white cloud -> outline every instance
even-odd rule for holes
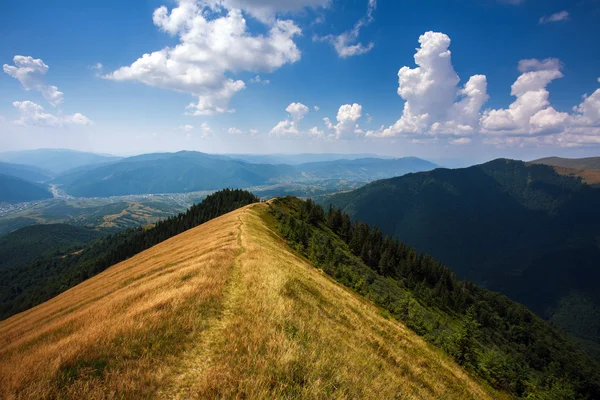
[[[242,9],[259,20],[265,22],[270,22],[277,14],[286,14],[300,11],[305,8],[314,8],[327,6],[330,0],[221,0],[222,4],[229,8],[237,8]],[[219,0],[212,0],[216,3]]]
[[[90,69],[99,71],[103,69],[103,64],[99,62],[89,67]]]
[[[362,116],[362,106],[356,103],[351,105],[349,104],[343,105],[339,108],[338,113],[336,118],[338,122],[335,126],[328,118],[323,118],[328,129],[332,132],[332,136],[336,139],[354,139],[363,136],[364,132],[360,128],[357,122]]]
[[[312,138],[320,139],[325,137],[325,132],[317,127],[312,127],[308,132],[308,136]]]
[[[243,134],[243,131],[235,127],[231,127],[230,129],[229,127],[228,133],[231,134],[235,135],[239,135]]]
[[[207,122],[203,122],[200,127],[201,136],[199,137],[204,138],[212,137],[213,136],[213,132],[211,128],[209,126]]]
[[[13,121],[13,124],[25,126],[52,127],[56,128],[71,125],[89,125],[93,122],[83,115],[79,113],[71,115],[55,115],[45,112],[43,107],[30,101],[16,101],[11,104],[19,111],[20,117],[18,120]]]
[[[249,132],[251,136],[252,137],[256,137],[260,132],[256,129],[250,129]]]
[[[540,18],[539,22],[540,24],[544,24],[556,22],[565,21],[569,19],[569,14],[568,12],[563,10],[563,11],[558,12],[548,16],[544,16]]]
[[[320,107],[315,105],[313,108],[315,112],[320,110]],[[600,77],[599,80],[600,82]]]
[[[231,111],[229,104],[231,98],[246,87],[244,81],[232,79],[229,75],[244,71],[257,72],[271,72],[287,64],[297,62],[300,58],[301,54],[293,39],[301,33],[300,29],[292,20],[273,20],[266,34],[254,35],[249,31],[241,10],[232,7],[238,3],[253,8],[249,1],[231,1],[222,3],[211,1],[178,0],[178,6],[169,11],[165,5],[154,10],[153,18],[154,24],[163,31],[179,38],[179,44],[149,54],[145,54],[129,66],[124,66],[104,77],[120,81],[131,80],[166,89],[188,93],[198,97],[198,103],[187,106],[188,113],[192,115],[209,115]],[[274,2],[254,3],[258,10],[263,5],[277,9]]]
[[[450,139],[449,142],[450,144],[455,145],[463,145],[470,144],[472,141],[472,139],[467,137],[461,137],[463,138]]]
[[[48,102],[53,106],[59,106],[63,101],[63,93],[59,91],[56,86],[46,85],[44,79],[44,75],[48,72],[49,68],[41,59],[35,59],[29,56],[16,55],[13,59],[14,66],[4,64],[3,69],[5,73],[11,76],[19,81],[25,90],[38,90]]]
[[[487,88],[487,78],[483,75],[476,75],[471,77],[462,89],[457,86],[460,80],[452,65],[449,47],[451,42],[449,37],[443,33],[433,32],[427,32],[419,38],[420,45],[414,57],[417,68],[412,68],[405,66],[400,69],[398,73],[399,80],[398,95],[405,100],[402,116],[395,124],[387,128],[382,128],[377,132],[369,131],[366,136],[383,137],[392,137],[401,135],[424,134],[436,135],[443,134],[469,134],[475,131],[478,123],[481,108],[488,99]]]
[[[286,111],[289,115],[289,117],[277,123],[277,124],[270,132],[270,136],[283,137],[297,137],[301,135],[301,133],[298,128],[299,122],[309,113],[309,109],[305,104],[295,102],[290,104],[286,107]]]
[[[308,107],[301,103],[290,103],[286,109],[286,112],[288,112],[294,120],[299,120],[303,118],[309,111]]]
[[[366,16],[357,21],[352,29],[339,35],[314,36],[312,40],[319,41],[326,41],[333,45],[339,57],[345,58],[352,56],[361,55],[369,52],[374,48],[374,43],[370,42],[366,44],[358,42],[359,35],[362,28],[371,24],[374,20],[373,14],[377,5],[375,0],[369,0],[368,3],[367,12]]]
[[[181,130],[185,132],[189,132],[195,128],[191,125],[182,125],[178,127]]]
[[[270,80],[266,80],[262,79],[258,74],[255,78],[251,78],[249,81],[250,83],[257,84],[268,85],[270,84]]]
[[[550,106],[549,93],[546,87],[552,81],[563,77],[560,61],[556,59],[548,59],[541,61],[535,59],[523,60],[519,63],[519,69],[522,73],[512,86],[511,95],[517,98],[507,109],[486,110],[481,119],[482,132],[519,135],[529,135],[549,132],[553,130],[560,129],[567,118],[568,114],[558,112]]]

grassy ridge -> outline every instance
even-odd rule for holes
[[[289,250],[286,244],[275,232],[276,223],[264,204],[254,204],[218,218],[175,237],[114,266],[46,303],[0,323],[0,398],[373,398],[493,399],[505,397],[487,388],[463,370],[446,355],[429,345],[400,323],[382,316],[382,311],[332,280]]]

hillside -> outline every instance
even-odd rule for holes
[[[98,165],[118,161],[120,157],[93,153],[62,149],[38,149],[36,150],[16,151],[0,153],[0,161],[11,163],[22,164],[32,166],[50,171],[55,174],[59,174],[74,168],[90,165]]]
[[[25,165],[0,162],[0,174],[6,175],[32,182],[40,182],[49,180],[51,178],[49,172],[36,167]]]
[[[393,398],[399,395],[410,398],[487,399],[503,397],[488,390],[442,353],[429,345],[401,324],[383,316],[380,310],[330,279],[292,252],[273,230],[275,222],[267,213],[268,206],[263,203],[245,207],[176,236],[113,267],[43,304],[0,323],[0,398],[100,398],[109,395],[121,398]]]
[[[524,304],[540,315],[554,321],[577,337],[591,354],[600,359],[600,321],[597,316],[600,309],[600,297],[596,283],[600,277],[597,261],[600,257],[598,241],[600,234],[600,190],[581,184],[578,178],[558,174],[549,166],[531,165],[509,160],[497,160],[482,165],[456,170],[441,169],[375,182],[352,192],[335,195],[325,201],[340,207],[352,217],[379,226],[384,233],[396,236],[402,241],[430,254],[445,263],[461,277],[502,293]]]
[[[572,159],[556,157],[549,157],[535,160],[530,162],[532,164],[541,164],[558,167],[563,167],[567,168],[591,170],[600,170],[600,157],[592,157],[586,158]]]
[[[224,187],[248,187],[286,179],[298,173],[290,167],[261,164],[252,164],[227,158],[222,156],[215,156],[197,152],[179,152],[173,153],[151,154],[127,158],[118,162],[92,169],[86,169],[59,177],[53,182],[61,184],[67,193],[74,196],[89,197],[101,197],[136,194],[178,193],[220,189]]]
[[[0,203],[4,202],[11,203],[25,202],[46,199],[53,197],[51,193],[43,186],[14,177],[0,174]]]
[[[38,225],[22,228],[0,238],[0,269],[13,267],[33,260],[38,257],[55,253],[62,254],[79,250],[86,244],[102,237],[104,233],[88,228],[75,226],[64,224],[49,224],[47,225]]]
[[[88,166],[72,170],[55,178],[52,183],[60,185],[70,195],[84,197],[99,197],[144,194],[173,193],[185,193],[220,189],[226,187],[256,188],[260,187],[267,188],[279,185],[286,185],[288,193],[295,193],[292,184],[302,184],[301,192],[306,192],[309,185],[316,185],[318,190],[331,192],[329,188],[333,185],[347,184],[347,181],[364,183],[377,179],[403,175],[407,173],[433,169],[436,165],[427,161],[411,157],[396,159],[365,158],[348,160],[343,159],[294,165],[248,162],[220,155],[214,155],[197,152],[184,151],[176,153],[165,153],[147,154],[127,158],[109,165],[97,166]],[[279,159],[260,156],[248,156],[247,159],[258,161],[265,160],[274,162]],[[283,188],[279,187],[276,194],[281,194]]]

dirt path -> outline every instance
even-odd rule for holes
[[[157,398],[164,399],[189,399],[194,397],[190,390],[198,380],[211,361],[211,350],[214,344],[221,335],[222,331],[227,325],[229,320],[233,314],[236,302],[240,296],[242,280],[241,271],[241,260],[247,249],[245,245],[245,233],[243,217],[248,211],[247,208],[238,218],[239,224],[237,228],[237,242],[239,246],[230,278],[225,293],[222,313],[214,317],[209,323],[209,327],[202,336],[201,340],[186,353],[183,357],[180,365],[177,369],[177,375],[173,378],[172,383],[162,392],[157,394]]]

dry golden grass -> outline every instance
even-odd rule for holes
[[[562,175],[573,176],[577,176],[582,178],[584,182],[590,185],[596,185],[600,184],[600,170],[596,170],[584,169],[573,168],[559,167],[555,166],[554,169],[558,174]]]
[[[273,223],[264,204],[255,204],[226,215],[176,237],[113,267],[50,301],[0,323],[0,398],[270,398],[485,399],[494,398],[494,394],[468,375],[451,360],[398,322],[384,318],[376,307],[329,279],[290,251],[286,245],[271,229]]]

